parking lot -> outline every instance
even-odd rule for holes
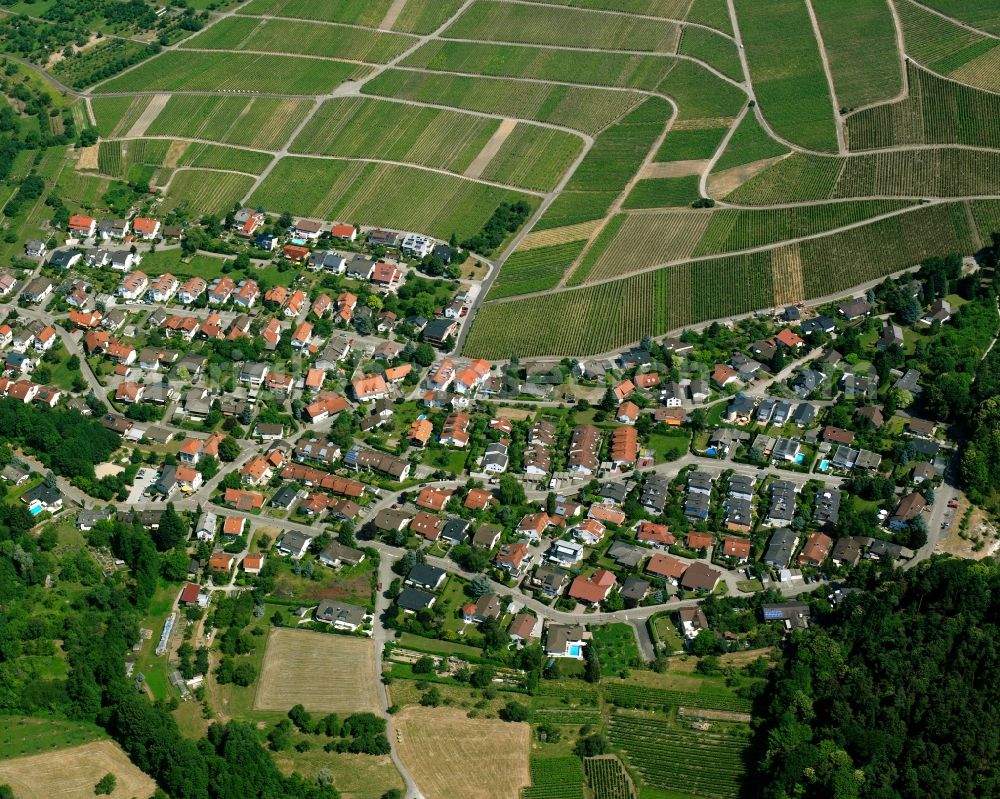
[[[144,467],[139,470],[131,489],[127,500],[127,504],[136,504],[145,501],[144,492],[156,482],[158,475],[158,470],[151,468]]]

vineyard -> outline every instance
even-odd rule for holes
[[[707,799],[734,799],[738,796],[745,771],[742,755],[748,745],[749,729],[744,725],[723,725],[713,722],[709,731],[686,729],[662,719],[616,713],[610,717],[609,731],[611,742],[623,752],[634,769],[639,772],[644,783],[664,790]]]
[[[364,86],[365,94],[444,105],[512,118],[542,121],[594,134],[625,114],[644,99],[643,95],[632,92],[489,78],[429,74],[393,69],[384,72]]]
[[[545,723],[576,726],[591,725],[596,726],[602,724],[602,715],[598,709],[575,708],[562,706],[536,708],[532,713],[532,720],[538,723]]]
[[[138,182],[146,172],[136,171],[134,167],[158,167],[163,164],[171,142],[164,140],[148,140],[139,139],[122,141],[100,141],[98,153],[98,171],[109,176],[128,179]]]
[[[549,191],[555,187],[581,151],[583,143],[578,137],[566,132],[524,123],[518,123],[482,172],[480,178],[539,191]]]
[[[193,216],[207,215],[220,216],[224,214],[240,201],[255,181],[252,177],[235,174],[223,174],[192,169],[175,172],[163,206],[166,211],[180,207]]]
[[[594,757],[584,760],[584,767],[590,789],[594,799],[636,799],[636,795],[630,779],[621,762],[615,757]]]
[[[91,101],[99,133],[102,137],[116,137],[125,136],[153,99],[148,94],[136,97],[100,97]]]
[[[846,159],[794,153],[788,157],[776,162],[738,188],[726,197],[727,202],[754,205],[768,205],[780,203],[827,199],[831,198],[840,173],[844,167]]]
[[[393,0],[341,0],[335,3],[317,2],[313,0],[255,0],[239,11],[247,15],[261,14],[372,27],[379,27],[393,5]],[[391,28],[396,31],[421,34],[430,33],[455,13],[461,5],[461,0],[409,0]]]
[[[513,354],[523,357],[560,354],[568,352],[587,354],[605,352],[638,340],[647,335],[662,335],[668,328],[667,278],[664,270],[600,285],[521,299],[485,304],[480,310],[464,347],[468,354],[491,359],[508,358]]]
[[[584,775],[580,760],[572,756],[546,758],[532,757],[530,761],[531,786],[522,790],[521,799],[583,799],[583,789]]]
[[[272,160],[270,155],[255,151],[204,143],[192,143],[187,148],[178,162],[180,166],[189,166],[247,173],[260,175]]]
[[[655,178],[639,180],[624,201],[623,208],[629,209],[683,207],[689,206],[700,197],[699,188],[699,177],[695,175],[673,178]]]
[[[532,78],[590,85],[654,90],[675,62],[665,57],[641,54],[591,52],[583,59],[578,52],[536,46],[497,44],[488,48],[469,42],[437,40],[429,42],[404,60],[402,66],[424,68],[434,71],[467,73],[499,77]]]
[[[349,63],[281,55],[267,55],[225,52],[191,52],[167,51],[158,57],[147,61],[135,69],[105,83],[97,89],[97,93],[148,91],[179,91],[268,92],[312,95],[329,93],[345,80],[358,78],[367,73],[370,68]]]
[[[702,119],[713,120],[715,124],[737,115],[746,101],[746,95],[741,89],[720,79],[702,66],[692,61],[678,61],[657,87],[658,91],[671,97],[678,106],[677,120],[697,120]]]
[[[749,66],[761,112],[779,135],[794,143],[814,150],[835,152],[837,147],[832,100],[806,7],[800,0],[770,0],[766,4],[753,0],[736,0],[735,5],[737,11]]]
[[[703,61],[729,77],[738,81],[742,80],[742,68],[736,47],[732,40],[708,31],[702,28],[688,27],[683,29],[677,52]]]
[[[513,41],[517,43],[669,53],[675,52],[681,28],[676,23],[619,15],[596,14],[586,10],[490,1],[475,3],[442,35],[446,38],[471,39],[482,41]]]
[[[765,210],[740,210],[724,209],[715,211],[705,232],[692,254],[699,256],[742,250],[819,233],[912,206],[910,202],[874,200],[826,204],[785,209]]]
[[[993,0],[924,0],[924,4],[945,14],[988,32],[1000,35],[1000,19],[998,19],[996,6]]]
[[[854,108],[892,98],[903,88],[900,54],[897,46],[893,18],[885,0],[812,0],[830,66],[838,105],[842,108]]]
[[[368,30],[347,26],[335,26],[288,20],[265,20],[243,17],[229,17],[184,43],[183,47],[223,50],[240,50],[309,55],[331,58],[343,58],[347,53],[352,60],[378,64],[385,63],[403,53],[417,41],[414,37]]]
[[[717,172],[767,159],[779,157],[787,154],[789,150],[769,136],[763,129],[754,113],[746,113],[713,169]]]
[[[604,687],[604,694],[608,701],[621,708],[637,708],[651,710],[658,710],[683,706],[703,709],[746,713],[750,712],[751,706],[749,701],[726,689],[718,689],[708,686],[710,690],[694,692],[666,689],[624,682],[607,682]]]
[[[447,175],[409,167],[349,161],[332,161],[287,157],[280,161],[249,200],[251,205],[272,209],[289,209],[293,214],[315,218],[348,219],[359,224],[379,224],[402,230],[419,230],[447,240],[453,233],[462,239],[477,233],[501,202],[524,199],[531,203],[538,202],[533,197]]]
[[[610,224],[605,230],[611,232],[598,238],[573,276],[573,284],[624,275],[637,270],[687,258],[692,255],[714,214],[710,210],[688,210],[624,215],[613,229]]]
[[[934,76],[910,63],[907,70],[911,96],[898,102],[857,112],[846,119],[848,138],[851,149],[858,150],[909,144],[963,144],[1000,149],[1000,126],[995,125],[1000,113],[1000,95],[985,92]]]
[[[290,99],[223,97],[207,95],[174,95],[145,132],[150,136],[174,136],[205,139],[223,143],[268,149],[277,149],[284,145],[293,131],[305,116],[312,103],[308,100]]]
[[[581,240],[568,243],[516,252],[504,264],[488,295],[491,300],[548,289],[556,286],[566,270],[580,254],[586,242]]]
[[[997,59],[1000,43],[996,39],[959,26],[907,0],[903,0],[896,8],[901,19],[908,52],[918,63],[934,72],[957,79],[972,86],[993,91],[1000,89],[1000,72],[997,68],[1000,63]]]
[[[669,109],[665,102],[656,98],[651,98],[596,138],[595,143],[579,165],[563,191],[547,210],[534,228],[538,230],[575,224],[603,217],[644,161],[661,133],[669,115]]]
[[[359,97],[326,100],[289,148],[294,152],[331,155],[359,158],[376,158],[441,168],[460,173],[470,165],[499,126],[498,120],[457,112],[409,106],[389,101]]]

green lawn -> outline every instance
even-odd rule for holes
[[[157,656],[156,651],[163,629],[179,590],[177,585],[161,581],[150,605],[149,611],[142,623],[143,628],[152,629],[152,635],[149,639],[142,641],[135,668],[135,675],[142,673],[155,699],[165,699],[168,694],[168,684],[167,679],[169,663],[167,655]],[[180,618],[174,624],[180,624]]]
[[[658,640],[667,652],[674,652],[684,650],[684,643],[675,623],[674,624],[673,614],[668,612],[657,616],[651,621]]]
[[[685,430],[662,433],[655,433],[650,435],[648,445],[655,453],[654,457],[657,462],[677,460],[687,453],[691,440],[689,432]]]
[[[596,649],[601,666],[602,673],[606,676],[615,676],[632,667],[641,660],[635,635],[630,625],[622,623],[602,625],[593,629],[593,645]]]
[[[482,651],[476,647],[460,643],[427,638],[404,631],[395,642],[402,647],[437,654],[462,655],[477,657],[482,657]]]

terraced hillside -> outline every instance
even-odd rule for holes
[[[84,92],[102,137],[96,170],[113,178],[149,179],[166,194],[166,206],[215,215],[239,201],[304,215],[428,232],[440,238],[474,236],[501,202],[526,199],[534,211],[527,224],[489,256],[493,266],[458,342],[464,354],[495,357],[583,355],[604,352],[690,324],[842,292],[911,266],[928,255],[975,251],[995,231],[1000,196],[1000,5],[950,0],[409,0],[328,3],[299,0],[251,0],[214,14],[203,30]]]

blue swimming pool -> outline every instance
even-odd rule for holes
[[[582,652],[582,646],[578,644],[574,644],[569,646],[568,650],[570,657],[580,657]]]
[[[40,504],[35,504],[29,507],[29,511],[32,516],[36,516],[41,513],[43,509]]]
[[[805,457],[806,456],[802,453],[798,453],[800,454],[796,455],[795,462],[800,465],[804,463]]]
[[[713,447],[711,447],[706,449],[706,455],[711,456],[715,456],[717,453],[717,449]]]
[[[829,467],[829,461],[826,459],[822,459],[819,465],[819,470],[825,472]]]

